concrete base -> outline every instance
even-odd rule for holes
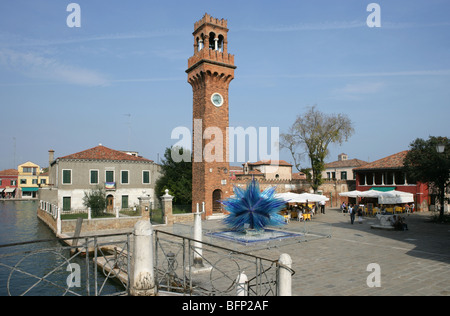
[[[207,220],[217,220],[224,219],[227,215],[228,214],[220,213],[215,213],[209,216],[207,216]]]

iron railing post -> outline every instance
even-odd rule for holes
[[[95,267],[97,264],[97,260],[98,252],[97,254],[98,249],[97,244],[97,236],[95,236],[94,239],[94,263]],[[97,273],[97,269],[94,269],[94,280],[95,296],[98,296],[98,288]]]
[[[87,236],[85,239],[86,261],[86,285],[87,295],[90,296],[90,290],[89,273],[89,250],[88,246],[89,240]]]
[[[126,244],[127,252],[127,295],[130,295],[130,284],[131,280],[130,278],[131,272],[131,268],[130,251],[130,235],[128,232],[127,237],[127,246]]]

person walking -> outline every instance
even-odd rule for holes
[[[346,205],[344,201],[341,206],[341,212],[344,213],[345,213],[346,209]]]
[[[349,204],[348,209],[348,213],[350,214],[351,224],[353,225],[355,217],[355,212],[353,208],[353,205],[351,204]]]
[[[363,214],[362,209],[360,206],[357,211],[358,218],[359,224],[362,224],[362,216]]]
[[[324,214],[325,214],[325,201],[321,201],[320,203],[321,213]]]

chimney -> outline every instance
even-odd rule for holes
[[[342,154],[338,155],[338,161],[343,161],[348,160],[348,155],[344,153],[340,153]]]
[[[47,151],[49,152],[49,168],[51,164],[54,160],[54,150],[50,149],[52,150]]]
[[[50,186],[54,184],[55,183],[52,177],[52,170],[51,165],[54,160],[54,150],[50,149],[52,150],[47,151],[49,152],[49,164],[48,169],[49,181],[48,185]]]

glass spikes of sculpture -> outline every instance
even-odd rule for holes
[[[244,232],[249,229],[257,231],[263,231],[266,226],[279,226],[285,224],[284,218],[277,213],[284,207],[285,203],[282,199],[275,198],[275,187],[270,187],[261,192],[257,181],[254,178],[247,186],[245,190],[238,187],[234,186],[233,190],[235,195],[227,199],[220,201],[230,214],[224,219],[224,223],[232,230],[240,232]]]

